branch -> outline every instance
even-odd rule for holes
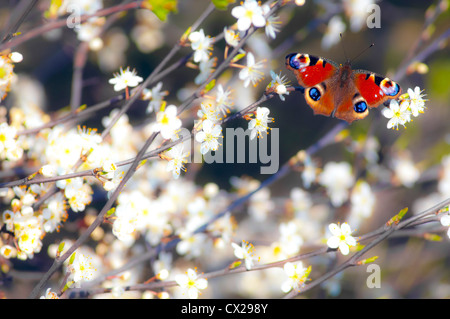
[[[358,265],[358,260],[368,251],[392,235],[393,233],[411,226],[414,222],[418,221],[430,214],[434,214],[450,204],[450,197],[440,203],[426,210],[421,213],[401,222],[397,224],[394,223],[389,226],[385,224],[374,232],[378,234],[373,241],[372,241],[361,250],[356,253],[345,262],[334,269],[318,278],[298,291],[292,291],[284,297],[286,298],[293,298],[300,294],[302,294],[311,289],[319,285],[328,279],[334,276],[338,273],[350,267]],[[372,234],[363,236],[361,238],[371,238]],[[427,220],[423,220],[423,224],[427,222]],[[415,225],[419,225],[422,223],[415,223]]]
[[[359,242],[363,242],[375,237],[373,240],[360,251],[356,253],[346,261],[331,271],[318,278],[311,283],[307,285],[299,291],[292,291],[283,297],[285,298],[292,298],[316,287],[325,281],[348,268],[358,265],[358,262],[363,255],[381,242],[393,235],[406,237],[415,236],[426,233],[426,229],[417,230],[413,232],[406,228],[417,218],[411,217],[402,224],[387,226],[383,226],[376,230],[359,237]],[[227,267],[223,269],[203,274],[200,276],[209,280],[215,278],[252,271],[258,271],[271,268],[282,267],[288,262],[295,262],[308,259],[335,251],[335,249],[330,249],[326,245],[309,252],[300,254],[280,261],[257,265],[248,270],[242,265],[231,269]],[[161,281],[132,285],[124,287],[124,291],[147,290],[152,291],[165,288],[177,286],[176,282],[172,280],[170,281]],[[79,288],[71,289],[69,298],[77,298],[77,296],[87,297],[95,294],[104,293],[110,293],[112,288],[85,288]],[[450,198],[419,214],[423,217],[434,213],[440,209],[450,204]],[[132,262],[134,266],[145,260],[142,255]],[[102,275],[102,278],[97,278],[92,281],[89,286],[92,286],[94,282],[100,282],[104,280]],[[118,273],[111,273],[107,276],[113,276]],[[419,225],[427,222],[423,220]]]
[[[22,0],[16,8],[15,11],[20,12],[19,16],[14,25],[10,26],[6,31],[4,36],[1,42],[2,44],[8,41],[12,38],[19,28],[22,23],[23,23],[25,19],[36,4],[39,0]],[[14,12],[11,16],[12,17],[16,16]]]

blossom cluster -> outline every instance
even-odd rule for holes
[[[389,119],[387,126],[388,130],[390,128],[398,130],[398,126],[401,125],[405,127],[405,124],[412,121],[412,117],[416,117],[423,113],[425,109],[425,99],[423,99],[424,95],[420,89],[417,85],[414,90],[409,88],[407,92],[406,97],[400,99],[400,103],[396,100],[391,100],[389,107],[383,109],[382,113],[385,117]]]

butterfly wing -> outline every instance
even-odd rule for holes
[[[332,61],[311,55],[298,53],[293,53],[286,56],[286,67],[294,73],[300,86],[301,86],[305,89],[304,96],[307,103],[313,110],[315,114],[321,114],[330,117],[335,109],[335,105],[334,98],[331,92],[327,89],[329,85],[329,81],[337,74],[339,67],[337,64]]]
[[[395,99],[399,97],[401,93],[401,88],[398,83],[395,82],[386,77],[368,71],[362,70],[354,70],[353,77],[355,85],[360,94],[364,99],[367,103],[368,107],[371,108],[377,107],[381,104],[391,99]]]
[[[390,99],[397,98],[401,93],[401,88],[397,83],[387,78],[365,70],[356,70],[351,73],[349,85],[347,87],[347,92],[345,92],[345,99],[340,103],[335,112],[335,117],[345,120],[351,123],[352,121],[361,119],[367,116],[370,108],[378,107],[381,104]]]
[[[349,94],[339,105],[334,114],[335,117],[346,121],[351,123],[355,120],[359,120],[364,118],[368,115],[369,111],[366,103],[359,93],[355,90],[353,95]]]

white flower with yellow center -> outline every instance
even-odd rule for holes
[[[220,83],[217,87],[216,100],[216,109],[219,110],[225,117],[229,112],[230,114],[230,109],[233,105],[232,99],[228,96],[231,94],[231,90],[227,89],[226,91]]]
[[[14,127],[10,126],[5,122],[0,124],[0,159],[17,160],[21,158],[23,154],[23,149],[19,147],[16,139],[17,131]]]
[[[115,73],[113,78],[109,80],[109,83],[114,85],[114,91],[120,91],[129,87],[136,87],[139,83],[143,81],[143,78],[137,75],[136,70],[130,71],[130,67],[127,67],[125,71],[124,71],[121,66],[120,71],[120,73]]]
[[[388,108],[384,108],[382,111],[383,116],[389,119],[387,126],[388,129],[394,129],[398,130],[398,126],[401,125],[405,127],[405,124],[410,121],[410,116],[412,114],[408,111],[409,107],[409,102],[406,100],[404,100],[399,104],[397,100],[391,100],[390,104]]]
[[[161,136],[165,139],[169,139],[173,137],[181,126],[182,122],[177,116],[177,107],[174,105],[170,105],[167,107],[162,106],[160,111],[157,113],[156,118],[157,123],[154,127],[154,132],[160,132]]]
[[[264,74],[260,69],[264,68],[263,61],[256,62],[254,56],[250,51],[247,55],[247,66],[242,68],[242,69],[239,73],[239,78],[240,80],[244,81],[244,87],[247,87],[250,83],[251,82],[255,87],[258,83],[258,82],[262,80],[264,76]]]
[[[258,137],[262,136],[262,132],[266,132],[267,133],[269,129],[268,124],[268,122],[273,122],[273,118],[269,117],[270,110],[268,108],[264,107],[258,107],[256,111],[256,117],[250,120],[248,124],[248,129],[251,130],[250,137],[251,140],[255,138],[258,134]]]
[[[85,281],[89,281],[93,279],[94,274],[96,270],[91,261],[91,257],[85,255],[81,253],[76,253],[75,259],[74,260],[72,264],[69,268],[71,272],[73,277],[72,280],[75,282]]]
[[[213,123],[212,121],[208,120],[204,120],[202,123],[202,130],[198,132],[195,136],[196,141],[201,143],[200,151],[204,156],[209,150],[216,151],[220,145],[218,139],[221,137],[222,127]]]
[[[183,144],[180,143],[173,147],[166,153],[170,158],[169,162],[166,168],[167,171],[172,172],[173,176],[174,180],[175,179],[179,178],[181,170],[182,171],[187,171],[183,164],[187,163],[187,157],[189,156],[189,152],[183,152]]]
[[[190,299],[197,299],[200,291],[206,289],[208,285],[207,279],[203,278],[199,278],[195,270],[191,269],[187,269],[186,274],[181,274],[176,276],[175,279],[176,283],[183,289]]]
[[[208,120],[214,123],[216,123],[219,119],[219,117],[216,111],[216,106],[210,103],[201,103],[200,108],[197,112],[197,116],[202,120]]]
[[[43,226],[45,232],[52,232],[57,230],[62,221],[65,221],[67,217],[67,209],[66,202],[64,196],[60,191],[45,201],[47,207],[43,209],[42,213],[43,219]]]
[[[294,263],[287,262],[283,268],[285,273],[289,278],[281,285],[281,289],[284,293],[288,293],[291,289],[298,290],[304,285],[309,273],[308,268],[304,268],[302,262]]]
[[[191,33],[188,38],[191,43],[191,47],[194,52],[193,60],[197,63],[200,62],[209,60],[210,56],[210,51],[212,48],[212,43],[213,39],[210,37],[205,35],[203,29]]]
[[[39,219],[31,215],[29,216],[24,216],[21,218],[17,218],[14,225],[15,229],[15,238],[17,238],[17,244],[19,251],[25,254],[30,258],[32,258],[34,253],[36,253],[40,251],[42,247],[42,243],[41,239],[43,235],[43,231],[41,228],[40,219]]]
[[[255,258],[253,253],[254,251],[254,247],[251,243],[244,241],[242,241],[242,245],[240,246],[234,243],[230,243],[234,249],[234,254],[238,259],[242,259],[244,260],[246,269],[249,270],[253,267]]]
[[[281,24],[281,23],[276,16],[269,16],[266,20],[265,30],[266,36],[271,38],[274,39],[276,38],[276,32],[277,34],[280,30],[278,25]],[[264,4],[262,7],[263,12],[264,16],[268,14],[270,10],[270,6],[268,4]]]
[[[239,39],[239,34],[232,30],[225,27],[224,30],[224,36],[226,43],[230,46],[235,47],[239,44],[240,38]]]
[[[272,90],[279,95],[280,98],[283,102],[285,99],[284,95],[289,95],[289,91],[287,91],[287,82],[286,77],[281,75],[282,74],[277,74],[271,70],[270,73],[272,80],[269,84],[266,89],[270,91]]]
[[[420,89],[420,87],[416,86],[413,91],[410,87],[407,91],[409,98],[409,110],[412,114],[416,118],[419,114],[424,112],[425,106],[425,102],[426,100],[422,98],[426,95],[421,93],[424,91]]]
[[[233,8],[231,13],[237,20],[238,18],[237,24],[238,30],[243,32],[248,30],[252,24],[256,27],[262,27],[266,25],[266,20],[263,13],[263,10],[259,3],[255,0],[245,0],[241,5]]]
[[[333,223],[328,226],[328,228],[332,235],[327,241],[328,248],[334,249],[338,248],[343,255],[348,255],[350,246],[356,246],[357,242],[355,238],[351,236],[352,231],[348,223],[344,223],[340,225]]]
[[[17,250],[15,247],[8,245],[4,245],[0,247],[0,255],[5,258],[8,259],[13,258],[17,256]]]
[[[115,172],[117,169],[117,167],[115,163],[111,160],[109,159],[107,159],[103,161],[102,168],[102,176],[108,179],[110,179],[114,177],[115,176]]]
[[[71,195],[73,196],[68,197],[68,202],[72,210],[72,211],[77,212],[84,211],[86,207],[86,205],[90,204],[92,200],[92,190],[89,184],[84,184]]]

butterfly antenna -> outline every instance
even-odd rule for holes
[[[341,32],[340,35],[341,40],[340,42],[343,50],[344,56],[346,61],[348,62],[351,60],[349,60],[347,55],[346,52],[345,47],[343,43],[343,36]]]
[[[352,62],[358,58],[363,54],[369,49],[375,45],[373,42],[372,44],[363,50],[356,56],[351,60]]]

